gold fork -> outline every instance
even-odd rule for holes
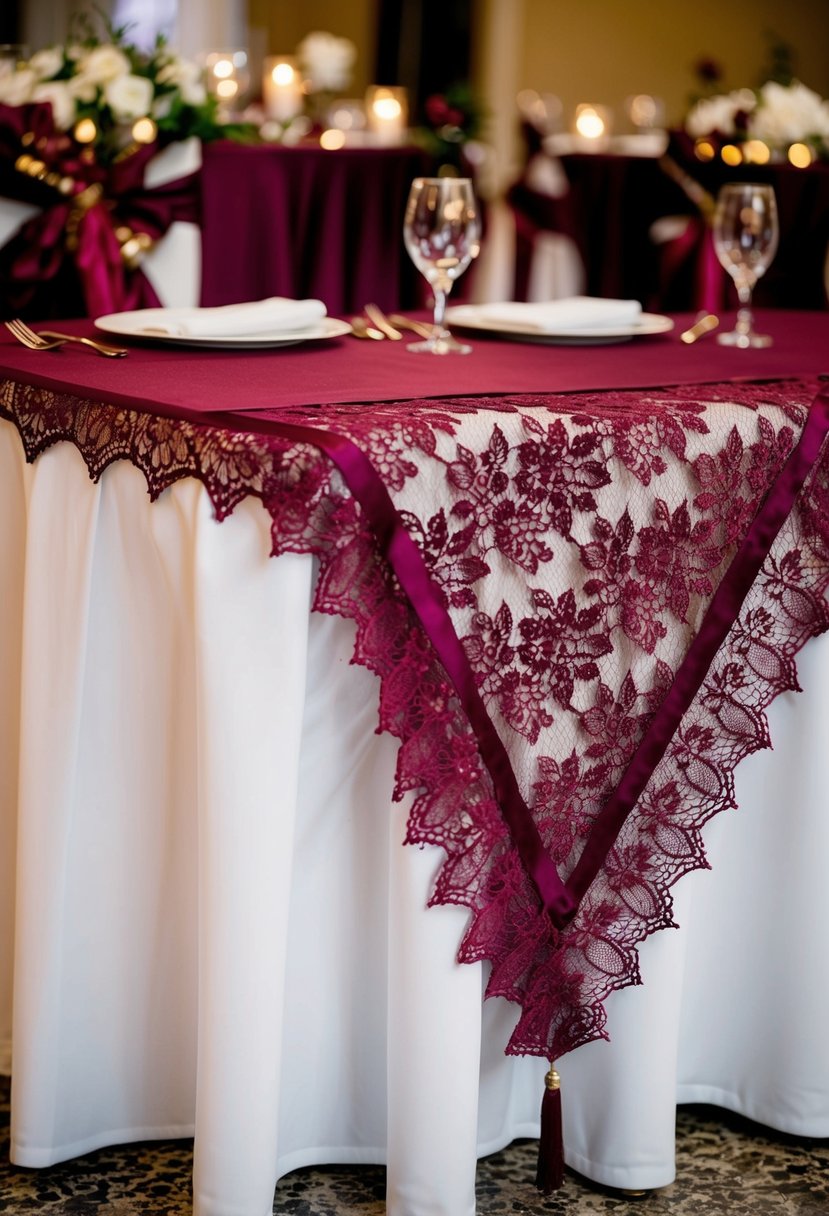
[[[379,307],[375,304],[371,303],[364,304],[364,311],[372,324],[391,340],[398,340],[402,339],[402,334],[390,321]]]
[[[407,317],[401,314],[391,314],[389,319],[394,325],[408,329],[422,337],[427,338],[431,338],[433,331],[433,326],[428,323],[415,320]]]
[[[20,319],[13,319],[4,323],[9,332],[22,344],[32,350],[45,351],[60,349],[66,342],[74,342],[87,346],[105,357],[121,357],[127,354],[126,349],[99,342],[90,338],[45,330],[36,333]]]

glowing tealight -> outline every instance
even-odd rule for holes
[[[92,143],[96,139],[98,132],[96,124],[91,118],[87,117],[78,121],[74,128],[73,134],[77,142],[85,144]]]
[[[132,131],[132,137],[137,143],[144,144],[149,144],[153,143],[157,135],[157,125],[150,117],[141,117],[133,124]]]
[[[708,139],[697,139],[694,146],[695,154],[700,161],[709,161],[713,159],[715,155],[715,147]]]
[[[277,86],[286,86],[291,84],[294,80],[296,74],[293,66],[289,63],[283,61],[276,64],[271,71],[271,78]]]
[[[722,148],[720,154],[722,159],[725,164],[731,167],[735,167],[741,164],[743,160],[743,155],[739,147],[733,144],[725,144]]]
[[[808,145],[799,142],[791,145],[788,150],[788,160],[794,167],[801,168],[805,168],[810,166],[812,162],[812,152]]]
[[[213,75],[219,79],[225,79],[231,77],[235,70],[233,61],[228,58],[218,59],[213,65],[212,70]]]
[[[233,98],[237,94],[239,85],[236,80],[227,78],[219,80],[216,86],[216,94],[220,99],[227,100]]]
[[[329,150],[334,150],[342,148],[345,144],[346,140],[346,135],[342,129],[329,128],[321,133],[320,138],[320,144],[322,148]]]
[[[746,142],[743,148],[744,155],[747,162],[759,164],[767,164],[770,158],[770,148],[761,140],[753,139]]]
[[[402,113],[402,107],[399,101],[393,97],[384,97],[376,99],[373,105],[373,111],[380,120],[385,121],[391,121],[399,119]]]
[[[600,138],[605,132],[605,124],[600,114],[591,107],[581,107],[575,122],[577,132],[584,137],[590,139]]]

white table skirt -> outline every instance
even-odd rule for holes
[[[15,429],[0,422],[0,1063],[13,1070],[12,1160],[42,1167],[110,1143],[195,1134],[194,1203],[199,1216],[266,1216],[278,1176],[312,1162],[387,1162],[390,1216],[473,1216],[475,1157],[537,1132],[544,1063],[502,1054],[516,1013],[502,1000],[481,1003],[481,968],[453,962],[466,919],[463,909],[424,907],[438,853],[401,847],[406,808],[390,803],[395,742],[377,734],[375,678],[350,663],[352,626],[310,613],[312,559],[269,557],[269,519],[250,499],[219,526],[200,483],[181,481],[151,505],[138,470],[120,462],[92,485],[77,450],[62,443],[27,467]],[[675,1103],[714,1102],[791,1133],[829,1136],[829,1061],[824,1030],[829,984],[825,723],[829,720],[829,649],[819,638],[800,662],[806,695],[780,697],[771,711],[775,752],[750,757],[738,773],[741,810],[718,817],[706,831],[715,870],[686,877],[676,886],[678,930],[656,934],[640,951],[645,986],[615,994],[608,1006],[611,1044],[593,1043],[562,1060],[567,1161],[590,1178],[620,1188],[666,1185],[673,1177]]]

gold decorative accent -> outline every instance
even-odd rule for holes
[[[135,269],[139,266],[145,255],[152,248],[153,240],[146,232],[133,233],[127,226],[116,229],[116,236],[121,244],[121,256],[126,266],[130,269]],[[122,240],[121,233],[128,233],[126,239]]]
[[[545,1088],[552,1091],[560,1089],[560,1076],[557,1071],[553,1062],[551,1061],[549,1070],[545,1076]]]
[[[122,148],[118,152],[113,159],[113,163],[121,163],[128,159],[140,150],[140,144],[132,140]]]
[[[66,248],[73,253],[78,247],[78,228],[82,219],[90,209],[99,203],[103,196],[103,188],[100,183],[92,183],[86,187],[72,199],[71,209],[66,224]]]

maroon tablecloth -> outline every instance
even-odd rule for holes
[[[818,392],[829,314],[803,318],[810,335],[799,346],[785,319],[777,317],[777,371],[769,374],[763,352],[743,354],[734,380],[694,384],[689,367],[666,389],[659,378],[684,349],[671,341],[580,351],[492,343],[479,365],[497,383],[516,351],[547,388],[453,394],[444,387],[475,359],[433,360],[413,399],[405,350],[382,348],[398,369],[397,393],[384,403],[371,398],[374,348],[352,340],[327,352],[355,380],[344,393],[301,405],[309,368],[324,352],[273,355],[194,354],[166,351],[143,350],[116,364],[81,351],[47,357],[2,345],[0,415],[16,424],[30,460],[62,438],[76,444],[94,477],[118,458],[142,468],[154,496],[185,475],[202,479],[221,519],[247,494],[259,497],[272,519],[273,552],[313,553],[321,562],[314,606],[356,621],[356,658],[381,678],[380,725],[400,740],[396,792],[415,790],[407,840],[441,845],[446,854],[432,900],[465,905],[472,912],[459,957],[492,962],[489,989],[522,1005],[510,1051],[557,1055],[604,1033],[603,1001],[610,991],[639,980],[635,947],[650,933],[671,923],[670,885],[683,873],[705,863],[700,829],[711,815],[731,805],[731,771],[743,756],[767,743],[764,710],[778,692],[796,686],[795,655],[809,638],[829,627],[829,461],[822,445],[829,419],[829,394]],[[247,396],[248,370],[265,358],[272,378],[270,396]],[[601,388],[615,373],[650,389]],[[705,373],[718,366],[715,346],[697,349]],[[203,402],[192,405],[192,384],[201,363]],[[602,354],[592,387],[581,363]],[[564,392],[567,375],[581,377],[583,392]],[[558,357],[558,384],[549,386],[549,355]],[[577,896],[570,908],[555,905],[560,890]]]
[[[744,378],[753,379],[829,372],[829,314],[780,311],[761,311],[757,324],[774,336],[774,346],[756,352],[719,346],[711,335],[689,347],[678,336],[693,316],[677,315],[672,333],[606,346],[558,346],[471,337],[474,350],[469,356],[431,357],[409,353],[406,342],[370,342],[348,337],[275,350],[239,351],[193,349],[179,345],[159,346],[133,345],[128,358],[118,361],[94,357],[86,350],[67,347],[58,353],[37,354],[22,347],[0,326],[0,371],[31,383],[121,405],[192,418],[224,413],[277,410],[289,406],[388,401],[398,399],[494,396],[498,394],[619,389]],[[97,333],[89,321],[71,321],[57,327],[93,336]],[[725,316],[722,325],[729,328],[734,318]]]
[[[232,303],[278,295],[322,298],[331,313],[358,312],[370,300],[389,310],[418,306],[424,298],[423,283],[405,251],[401,234],[405,204],[412,178],[429,171],[427,157],[417,148],[350,148],[328,151],[318,146],[245,146],[221,142],[204,146],[201,178],[203,263],[201,301],[205,306]]]

